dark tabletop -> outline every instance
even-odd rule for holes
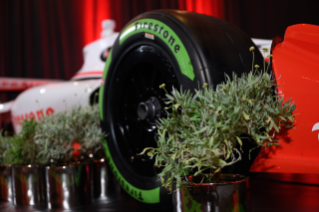
[[[319,211],[319,175],[301,175],[267,174],[259,173],[251,175],[251,208],[253,212],[273,212],[278,211],[283,212],[287,211],[292,212],[306,212]],[[76,212],[92,211],[97,212],[144,212],[151,211],[140,206],[138,202],[133,199],[120,189],[118,189],[118,193],[109,197],[108,199],[93,201],[90,205],[77,208],[70,210],[63,210],[40,208],[36,208],[29,206],[15,206],[9,202],[0,202],[0,211],[11,212],[36,212],[40,211],[51,212],[65,212],[69,211]]]

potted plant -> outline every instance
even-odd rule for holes
[[[17,205],[31,205],[35,206],[40,205],[44,205],[46,202],[46,194],[44,173],[43,164],[45,162],[44,158],[37,156],[39,150],[39,146],[35,143],[34,139],[35,131],[37,124],[33,119],[29,120],[24,120],[22,123],[22,129],[20,133],[10,138],[6,141],[11,143],[11,147],[4,152],[3,159],[4,164],[10,164],[12,167],[12,187],[13,203]]]
[[[99,152],[104,152],[102,140],[104,136],[99,126],[98,110],[97,106],[83,108],[79,107],[75,108],[68,112],[63,112],[48,116],[42,119],[37,126],[35,138],[37,144],[42,148],[37,156],[46,158],[47,164],[45,171],[47,181],[48,199],[48,208],[54,208],[67,209],[90,203],[94,190],[92,183],[93,168],[92,163],[95,159],[100,159],[104,156]]]
[[[0,199],[3,200],[12,202],[12,168],[10,164],[6,164],[6,160],[5,155],[6,151],[12,148],[12,144],[11,140],[12,137],[6,135],[6,132],[3,136],[1,132],[0,137]]]
[[[73,129],[71,135],[73,139],[73,143],[72,147],[76,150],[73,151],[73,157],[77,160],[85,160],[91,162],[91,168],[92,186],[91,184],[93,199],[104,199],[110,197],[108,191],[110,176],[109,177],[110,172],[107,165],[104,146],[102,140],[105,136],[102,132],[100,125],[99,113],[99,109],[98,105],[94,105],[94,106],[81,109],[80,108],[72,110],[70,113],[70,120],[72,120],[70,123],[70,129]],[[94,101],[97,102],[97,99]]]
[[[100,129],[98,113],[98,107],[96,106],[89,106],[84,108],[78,107],[75,108],[70,111],[61,112],[53,115],[44,117],[39,123],[37,127],[35,139],[36,139],[36,143],[42,147],[38,156],[46,158],[48,164],[64,165],[79,161],[90,161],[94,159],[100,159],[105,157],[103,143],[101,141],[104,135]]]
[[[290,101],[284,102],[282,97],[275,95],[276,84],[267,70],[261,72],[258,65],[253,66],[254,70],[248,74],[244,74],[240,77],[233,75],[232,79],[226,75],[226,81],[215,88],[206,85],[200,90],[196,90],[194,94],[189,91],[177,90],[173,88],[172,94],[167,94],[168,101],[167,118],[160,119],[158,126],[157,147],[149,147],[144,149],[143,153],[147,152],[150,157],[155,157],[155,166],[162,169],[158,176],[163,186],[171,192],[175,191],[173,195],[175,211],[187,211],[191,209],[200,209],[204,211],[214,211],[249,210],[249,198],[246,194],[250,180],[245,176],[236,174],[221,174],[226,167],[234,166],[244,158],[248,160],[252,152],[259,147],[264,146],[278,145],[275,136],[282,127],[293,128],[294,118],[293,112],[296,105]],[[242,149],[248,143],[252,143],[252,149]],[[160,86],[165,89],[165,85]]]

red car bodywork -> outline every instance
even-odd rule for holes
[[[295,129],[283,131],[277,137],[280,141],[280,145],[266,149],[262,149],[250,170],[254,172],[269,172],[292,173],[319,173],[319,144],[318,135],[319,131],[315,126],[319,121],[319,26],[304,24],[298,24],[287,28],[283,42],[279,43],[273,47],[272,53],[273,55],[272,62],[273,72],[279,85],[278,94],[284,96],[285,102],[291,98],[296,103],[297,107],[295,111],[295,121],[296,119]]]

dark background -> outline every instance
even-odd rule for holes
[[[263,38],[270,39],[277,35],[284,35],[285,29],[290,25],[301,23],[307,23],[319,25],[319,1],[275,0],[260,1],[252,0],[0,0],[0,77],[20,77],[54,79],[60,79],[69,80],[81,67],[83,62],[82,49],[88,43],[100,38],[101,26],[101,21],[110,18],[115,20],[117,24],[116,31],[120,31],[126,23],[139,14],[148,11],[158,9],[176,9],[192,11],[222,18],[232,23],[254,38]],[[5,96],[1,95],[1,101],[7,100]]]

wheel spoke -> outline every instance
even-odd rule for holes
[[[139,71],[138,74],[140,81],[140,85],[143,85],[141,86],[145,89],[143,89],[144,91],[147,90],[148,87],[146,86],[144,78],[142,75],[141,71]]]
[[[135,117],[129,117],[125,120],[127,125],[138,124],[140,124],[140,120],[139,120]]]
[[[132,86],[136,92],[138,96],[140,93],[141,93],[138,88],[138,85],[135,79],[133,78],[132,77],[130,84],[134,85]],[[126,92],[127,94],[130,92]]]
[[[149,132],[151,131],[149,131],[147,134],[147,140],[144,141],[144,147],[149,147],[147,146],[151,147],[155,147],[156,146],[155,135],[154,131]]]
[[[132,154],[131,149],[132,149],[131,145],[132,144],[128,141],[127,136],[125,132],[125,128],[120,124],[118,124],[118,128],[120,132],[121,138],[122,136],[122,140],[125,141],[121,143],[124,143],[126,147],[130,154]]]
[[[152,70],[152,74],[150,82],[150,87],[154,87],[152,88],[156,89],[154,82],[155,84],[155,78],[157,71],[155,68]]]
[[[139,140],[138,138],[135,142],[132,142],[133,138],[132,133],[131,135],[132,126],[135,126],[133,125],[126,125],[125,128],[126,133],[127,133],[130,140],[130,143],[132,147],[132,151],[134,152],[132,152],[135,156],[135,154],[137,144],[138,146]],[[133,133],[136,134],[136,132]],[[136,138],[136,137],[135,135],[134,137]],[[140,136],[137,136],[137,138],[138,137]],[[139,132],[138,133],[139,135]]]
[[[169,97],[168,99],[166,96],[160,99],[164,102],[169,101]]]
[[[174,75],[175,72],[171,66],[167,66],[168,59],[162,55],[160,51],[149,46],[145,50],[150,49],[151,53],[146,51],[137,58],[150,58],[137,64],[135,60],[129,59],[123,62],[118,68],[117,75],[120,79],[116,82],[116,86],[113,91],[117,93],[113,95],[112,102],[112,113],[113,120],[118,129],[115,130],[118,146],[120,150],[132,168],[138,173],[142,173],[151,176],[156,176],[153,169],[154,159],[150,160],[146,155],[138,155],[146,147],[156,147],[156,121],[161,117],[166,117],[166,113],[163,109],[165,103],[168,99],[164,90],[158,87],[165,82],[167,91],[169,91],[179,83]],[[135,53],[140,53],[141,46],[137,48]]]

